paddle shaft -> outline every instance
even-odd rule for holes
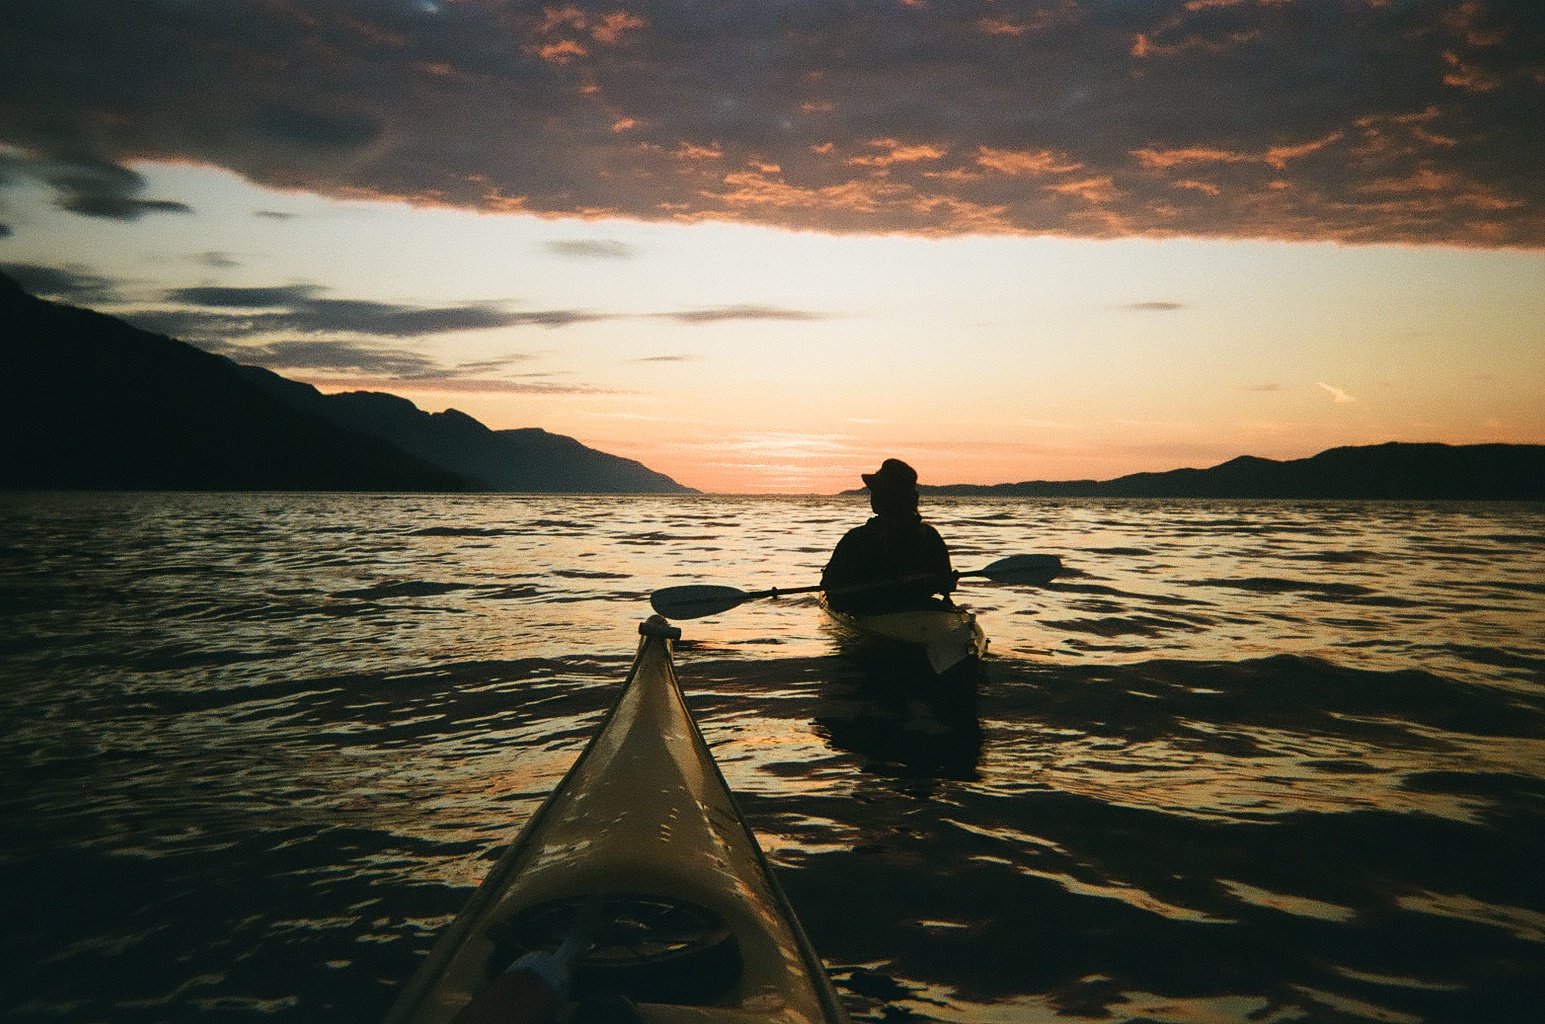
[[[650,598],[655,611],[669,618],[696,618],[730,610],[747,601],[791,595],[821,592],[827,588],[818,585],[747,592],[731,587],[696,585],[688,585],[659,590]],[[1060,561],[1053,555],[1018,555],[1000,559],[983,569],[949,574],[952,582],[965,577],[984,576],[995,582],[1025,585],[1037,585],[1047,582],[1061,572]],[[943,574],[928,573],[900,577],[833,589],[831,594],[856,594],[912,583],[946,579]]]
[[[898,585],[944,579],[947,574],[933,573],[922,573],[835,588],[827,592],[834,594],[848,594],[889,588]],[[775,598],[786,595],[816,593],[828,589],[820,585],[792,588],[774,588],[767,590],[747,593],[744,600]],[[953,571],[947,575],[955,581],[968,577],[992,577],[1004,571],[1002,567],[1013,559],[1004,559],[982,569],[967,571]]]

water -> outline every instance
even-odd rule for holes
[[[1519,505],[959,500],[930,508],[963,570],[1018,552],[1059,552],[1069,573],[1042,591],[966,584],[994,646],[974,704],[950,705],[843,657],[811,599],[768,600],[686,626],[676,660],[691,706],[855,1019],[867,1021],[1522,1022],[1545,1018],[1545,508]],[[561,776],[617,691],[653,588],[696,580],[759,588],[811,583],[840,532],[866,515],[854,499],[204,495],[0,495],[0,1006],[12,1021],[375,1021],[509,838]]]

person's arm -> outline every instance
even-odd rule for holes
[[[929,539],[928,545],[929,549],[928,556],[929,571],[939,576],[938,592],[947,595],[956,589],[957,581],[947,546],[938,531],[930,525],[923,524]]]
[[[854,531],[849,531],[839,541],[822,573],[821,586],[828,591],[846,586],[851,586],[860,577],[857,570],[858,540]]]

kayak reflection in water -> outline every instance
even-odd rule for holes
[[[947,545],[936,530],[922,519],[918,511],[917,472],[899,459],[886,459],[877,472],[860,474],[869,492],[873,518],[851,530],[839,541],[821,577],[828,604],[838,611],[864,613],[912,609],[927,604],[934,595],[947,595],[956,585]]]

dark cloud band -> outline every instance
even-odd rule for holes
[[[147,186],[144,176],[135,171],[102,158],[71,156],[25,156],[0,150],[0,185],[27,178],[42,182],[54,190],[56,206],[84,216],[132,222],[150,213],[189,213],[193,208],[177,200],[144,198],[140,195]]]
[[[1532,0],[1207,0],[1159,5],[1118,0],[1005,0],[987,7],[957,2],[727,5],[651,0],[612,4],[367,2],[212,4],[101,0],[88,16],[52,0],[14,0],[9,9],[10,56],[0,71],[0,138],[43,160],[78,154],[49,180],[69,210],[124,219],[180,208],[175,200],[150,197],[111,168],[138,157],[215,163],[270,185],[540,214],[687,221],[734,220],[829,231],[1248,237],[1535,247],[1545,244],[1545,57],[1545,8]],[[623,249],[574,243],[567,255],[626,259]]]
[[[158,322],[158,329],[195,337],[287,333],[310,334],[356,334],[380,337],[409,338],[444,333],[526,325],[551,327],[566,326],[606,318],[603,314],[574,310],[511,311],[492,304],[476,303],[445,307],[422,307],[365,300],[328,298],[321,287],[305,284],[273,287],[238,287],[204,286],[175,289],[166,293],[167,300],[190,309],[140,315]]]

